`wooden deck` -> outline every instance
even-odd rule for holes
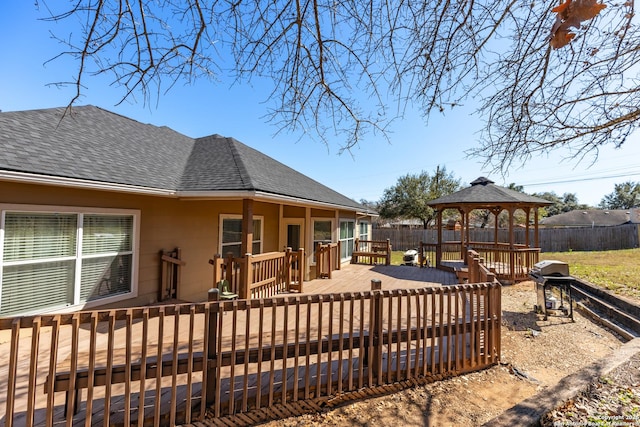
[[[44,392],[47,375],[69,369],[74,345],[77,356],[74,364],[79,368],[89,366],[91,340],[85,325],[60,327],[55,359],[51,359],[52,342],[48,327],[37,331],[44,335],[37,340],[32,340],[33,328],[25,329],[20,333],[15,403],[12,407],[14,425],[29,425],[31,420],[24,418],[31,411],[34,416],[33,422],[37,425],[46,421],[48,411],[47,406],[53,404],[53,423],[64,423],[64,392],[55,393],[55,404]],[[271,343],[271,348],[275,348],[284,337],[284,343],[296,341],[291,322],[295,319],[300,319],[303,336],[328,337],[350,322],[345,312],[330,312],[333,302],[326,303],[324,312],[316,306],[306,306],[298,302],[284,307],[266,306],[262,322],[242,311],[234,301],[232,311],[222,314],[219,349],[249,347]],[[141,351],[153,356],[159,347],[184,347],[183,339],[191,335],[191,352],[205,352],[203,338],[205,327],[203,314],[193,314],[179,322],[168,312],[162,315],[164,326],[158,334],[158,317],[150,319],[147,337],[141,330],[143,323],[134,318],[130,309],[127,313],[128,320],[119,320],[114,324],[113,347],[106,350],[108,332],[98,328],[94,364],[102,366],[108,358],[115,364],[123,364],[128,340],[133,364],[140,360]],[[382,290],[415,289],[457,284],[456,274],[435,269],[404,266],[366,265],[353,264],[333,272],[332,279],[316,279],[304,283],[303,293],[282,294],[288,296],[366,292],[371,290],[371,280],[381,280]],[[184,393],[183,386],[171,391],[171,378],[165,378],[159,383],[150,379],[147,391],[128,382],[114,386],[106,392],[114,397],[107,410],[112,414],[108,422],[128,424],[127,408],[138,408],[137,396],[141,390],[146,401],[154,386],[163,396],[160,401],[177,399],[176,393]],[[11,349],[11,330],[0,330],[0,425],[6,425],[10,347]],[[271,387],[270,394],[279,393],[272,385],[277,378],[270,377],[281,362],[244,365],[244,376],[252,381],[265,377],[249,388]],[[91,424],[104,422],[104,387],[97,387],[92,395],[95,402],[90,406],[83,400],[78,414],[73,417],[73,424],[84,423],[87,410],[93,413]],[[328,360],[318,358],[318,378],[331,378],[331,370],[337,377],[339,371],[346,379],[347,371],[359,368],[359,361],[354,358],[354,365],[343,368],[340,355],[339,368],[334,366],[328,371]],[[398,312],[391,315],[391,304],[387,313],[399,324],[414,321],[416,314],[407,313],[405,306],[397,307]],[[38,357],[37,372],[30,372],[31,347],[36,343]],[[192,372],[194,402],[196,405],[201,373]],[[362,303],[362,309],[355,305],[357,317],[369,317],[368,304]],[[116,398],[128,387],[134,392],[130,401]],[[153,412],[156,405],[152,402],[139,407],[146,412]],[[230,378],[236,378],[233,367],[221,368],[220,375],[228,371]],[[55,361],[56,367],[52,370],[47,366],[50,359]],[[72,328],[76,328],[77,340],[74,344]],[[301,324],[304,318],[313,320],[305,326]],[[231,386],[230,395],[235,396],[236,387]],[[316,387],[326,387],[320,379]],[[232,405],[236,399],[226,399]],[[82,395],[87,398],[87,389]],[[393,369],[390,362],[387,369]]]
[[[434,268],[423,268],[408,266],[398,266],[349,264],[344,266],[340,270],[332,271],[332,279],[316,279],[304,283],[303,293],[317,294],[351,292],[361,292],[371,290],[371,280],[376,279],[381,280],[383,290],[406,289],[417,289],[427,287],[458,284],[455,273],[444,271]]]

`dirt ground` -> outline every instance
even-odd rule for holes
[[[556,384],[560,379],[615,351],[622,343],[618,337],[575,312],[574,316],[575,322],[565,317],[549,317],[546,322],[532,310],[536,300],[533,282],[523,282],[518,284],[504,287],[502,299],[503,318],[502,339],[502,361],[500,365],[481,371],[375,398],[351,402],[340,407],[322,412],[270,422],[265,425],[272,427],[307,426],[457,426],[478,426],[539,391]]]

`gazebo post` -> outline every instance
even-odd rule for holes
[[[515,207],[510,207],[508,211],[509,211],[509,263],[509,269],[510,279],[515,283],[516,263],[515,244],[514,221],[514,215],[517,208]]]
[[[467,252],[470,247],[471,243],[470,234],[470,222],[469,215],[471,210],[469,209],[464,209],[465,213],[466,235],[466,247],[463,253],[463,259],[467,260]]]
[[[467,239],[466,243],[465,241],[468,236],[467,232],[466,213],[464,209],[460,208],[458,210],[461,215],[460,243],[460,256],[463,261],[463,264],[466,264],[466,258],[465,253],[466,255],[465,243],[469,244]],[[455,231],[455,225],[454,227],[454,233]]]
[[[494,244],[497,248],[498,242],[499,218],[498,218],[500,213],[502,209],[498,207],[497,208],[493,208],[492,211],[494,215]]]
[[[441,266],[442,254],[442,209],[439,209],[436,205],[437,213],[437,235],[436,258],[436,268],[439,268]]]
[[[529,226],[530,216],[531,211],[530,207],[525,207],[527,208],[524,208],[526,214],[525,229],[525,244],[528,249],[530,246],[530,238],[529,234],[530,224]]]
[[[537,206],[534,211],[534,247],[539,248],[539,233],[539,209]]]
[[[514,226],[515,212],[519,209],[523,209],[527,217],[527,232],[526,243],[529,247],[532,239],[535,243],[536,250],[539,245],[538,226],[538,208],[552,203],[549,201],[507,188],[496,186],[494,182],[484,177],[479,177],[471,183],[470,187],[464,188],[454,193],[433,200],[427,203],[438,211],[438,243],[436,251],[436,267],[442,267],[443,250],[442,231],[442,210],[447,209],[456,209],[462,214],[461,259],[467,260],[465,244],[471,245],[470,224],[470,212],[476,209],[486,209],[495,215],[494,238],[493,248],[482,245],[478,247],[482,251],[486,251],[487,256],[491,258],[488,262],[494,264],[495,268],[501,267],[500,263],[510,263],[509,267],[498,272],[498,278],[514,281],[522,277],[522,265],[516,266],[516,261],[522,264],[523,251],[516,249]],[[504,210],[508,210],[508,238],[506,244],[500,245],[499,238],[499,215]],[[534,239],[529,236],[529,225],[531,209],[535,209],[534,225],[535,229]],[[527,254],[526,265],[530,265],[530,258]]]

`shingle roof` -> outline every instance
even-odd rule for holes
[[[637,209],[625,210],[613,210],[590,209],[586,210],[575,210],[544,218],[540,222],[541,225],[552,227],[582,227],[605,226],[614,226],[632,222],[636,223],[640,222],[639,212]]]
[[[544,199],[532,196],[513,190],[504,187],[498,186],[492,181],[484,177],[480,177],[471,183],[471,186],[451,194],[432,200],[427,204],[431,206],[442,205],[452,206],[463,205],[494,206],[512,204],[539,206],[548,205],[552,203]]]
[[[234,139],[215,135],[194,139],[167,128],[139,122],[94,106],[75,107],[63,120],[64,108],[60,108],[0,113],[0,170],[29,173],[54,177],[60,177],[178,191],[184,196],[190,192],[225,191],[253,191],[358,209],[367,209],[362,205],[250,147]]]

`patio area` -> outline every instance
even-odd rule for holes
[[[371,343],[366,341],[370,324],[370,302],[363,294],[371,290],[371,280],[379,279],[385,291],[431,288],[457,284],[456,274],[433,268],[349,264],[333,272],[331,279],[316,279],[304,283],[303,293],[283,293],[271,299],[227,302],[219,317],[217,353],[222,361],[215,372],[219,382],[216,391],[217,413],[243,412],[261,403],[261,396],[269,396],[262,404],[269,406],[274,402],[320,395],[332,395],[334,391],[356,389],[369,383],[376,373],[360,363]],[[0,424],[65,423],[65,404],[72,396],[54,390],[46,378],[68,370],[109,371],[109,359],[115,368],[140,370],[141,361],[146,360],[148,369],[154,369],[152,358],[175,360],[187,355],[195,361],[188,371],[176,370],[173,375],[161,378],[149,377],[146,385],[124,375],[114,385],[81,391],[78,414],[67,420],[78,424],[89,418],[91,423],[113,422],[127,424],[137,419],[140,412],[153,419],[153,412],[167,402],[179,402],[171,412],[172,417],[192,407],[196,413],[201,397],[202,368],[200,360],[206,353],[207,324],[203,311],[204,305],[196,304],[190,311],[176,310],[173,305],[110,311],[104,322],[79,317],[75,322],[59,316],[36,318],[39,325],[35,330],[26,319],[19,338],[11,338],[11,329],[18,326],[8,318],[0,322]],[[443,374],[450,369],[464,370],[481,365],[480,359],[494,356],[479,348],[485,337],[472,341],[473,329],[463,329],[459,349],[450,350],[447,342],[457,342],[450,327],[442,324],[453,318],[455,323],[470,321],[469,311],[484,310],[485,291],[465,297],[462,290],[446,287],[444,300],[433,291],[405,294],[390,292],[381,312],[380,334],[388,333],[390,342],[379,349],[380,374],[392,382],[417,372]],[[419,328],[434,331],[431,340],[424,338],[415,342],[396,331]],[[289,354],[300,355],[277,360],[275,348],[291,346]],[[314,295],[341,293],[353,295],[323,302]],[[248,356],[261,348],[271,356],[249,361]],[[317,341],[329,350],[312,354]],[[170,373],[177,364],[170,364],[166,368]],[[243,360],[237,367],[230,361]],[[167,416],[163,411],[154,418]],[[50,323],[58,331],[53,335]],[[241,406],[234,410],[234,402]],[[34,341],[34,332],[40,337]]]
[[[376,279],[381,280],[382,290],[407,289],[417,289],[434,286],[453,285],[458,283],[455,273],[434,268],[422,268],[409,266],[346,264],[339,270],[332,271],[332,279],[315,279],[304,283],[303,294],[339,293],[348,292],[362,292],[371,290],[371,280]]]

